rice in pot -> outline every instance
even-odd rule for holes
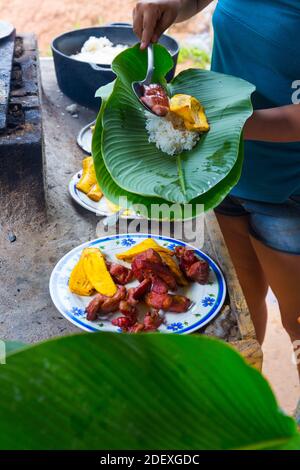
[[[101,37],[97,38],[92,35],[84,44],[82,48],[80,53],[75,54],[70,57],[80,61],[97,64],[110,65],[116,56],[130,46],[119,44],[114,45],[107,37]]]

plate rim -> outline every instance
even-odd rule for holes
[[[210,264],[208,265],[213,268],[220,287],[218,296],[213,307],[204,318],[195,323],[189,327],[171,333],[180,334],[186,334],[191,333],[197,330],[213,320],[223,307],[227,292],[227,287],[224,275],[221,269],[215,261],[208,255],[201,250],[186,242],[175,238],[162,235],[143,233],[122,233],[124,234],[111,235],[100,237],[83,243],[75,247],[59,259],[52,270],[49,281],[49,290],[51,299],[54,305],[63,317],[78,327],[89,332],[101,332],[101,330],[85,324],[78,319],[68,316],[62,312],[55,301],[55,296],[53,292],[54,281],[54,277],[59,266],[62,265],[66,258],[71,257],[73,253],[80,249],[82,250],[87,247],[103,242],[118,239],[134,237],[143,238],[156,238],[160,240],[166,241],[191,248]],[[216,301],[220,297],[219,302]]]
[[[0,23],[2,23],[2,25],[6,26],[6,30],[1,33],[1,29],[0,32],[0,39],[1,41],[6,39],[10,36],[15,32],[15,28],[13,24],[9,21],[3,20],[0,19]]]
[[[97,216],[104,217],[110,216],[114,214],[114,212],[110,211],[106,212],[98,211],[87,204],[79,197],[77,193],[76,182],[77,181],[79,177],[77,176],[82,174],[82,170],[80,170],[74,174],[71,178],[68,184],[68,190],[71,197],[74,201],[82,207],[89,211]],[[136,220],[140,218],[136,216],[122,215],[121,213],[120,218],[127,220]],[[102,196],[106,199],[104,195]]]
[[[91,151],[86,148],[82,142],[83,135],[95,124],[96,124],[96,119],[93,120],[93,121],[88,124],[87,124],[81,128],[77,135],[77,144],[86,154],[91,155]],[[92,134],[92,131],[91,132]]]

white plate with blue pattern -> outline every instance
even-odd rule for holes
[[[202,285],[195,283],[190,283],[187,287],[178,289],[178,293],[185,295],[193,301],[193,305],[188,312],[178,314],[166,312],[164,316],[165,321],[159,328],[160,332],[166,333],[189,334],[204,326],[218,314],[224,302],[226,294],[226,286],[223,274],[218,266],[208,255],[181,241],[162,236],[145,234],[121,234],[101,238],[83,244],[73,249],[58,262],[51,275],[50,282],[50,293],[52,300],[56,307],[65,318],[80,328],[92,332],[101,331],[122,332],[119,328],[111,324],[111,319],[118,317],[121,313],[116,313],[107,317],[100,318],[96,321],[92,322],[86,319],[85,309],[92,297],[86,297],[75,295],[69,290],[68,283],[71,272],[80,257],[82,250],[87,247],[99,247],[109,261],[121,262],[116,259],[115,255],[124,251],[150,237],[163,246],[172,249],[176,246],[186,246],[195,250],[196,255],[209,263],[210,271],[208,284]],[[132,287],[138,284],[136,280],[126,286]]]
[[[98,202],[92,200],[85,194],[81,191],[78,190],[76,186],[82,175],[82,169],[72,177],[69,183],[69,193],[73,200],[82,207],[99,216],[109,216],[114,214],[114,213],[107,203],[107,199],[103,196]],[[135,214],[128,215],[124,214],[119,217],[126,219],[135,219],[139,217]]]

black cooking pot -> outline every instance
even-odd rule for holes
[[[110,65],[99,65],[83,62],[70,57],[70,56],[79,52],[84,44],[91,36],[100,37],[105,36],[114,44],[134,45],[137,41],[137,37],[134,33],[131,25],[122,23],[114,23],[109,26],[80,29],[65,33],[54,39],[51,46],[53,54],[55,68],[58,84],[62,92],[77,103],[92,109],[98,110],[100,106],[100,99],[95,98],[95,93],[98,88],[114,80],[116,76],[112,70]],[[159,42],[169,50],[174,62],[174,66],[167,76],[168,81],[172,79],[174,75],[178,57],[179,47],[177,42],[171,37],[167,35],[163,35]]]

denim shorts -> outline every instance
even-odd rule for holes
[[[249,233],[270,248],[286,253],[300,255],[300,196],[293,196],[283,203],[270,203],[238,198],[229,194],[215,210],[218,213],[229,216],[248,216],[249,224]]]

